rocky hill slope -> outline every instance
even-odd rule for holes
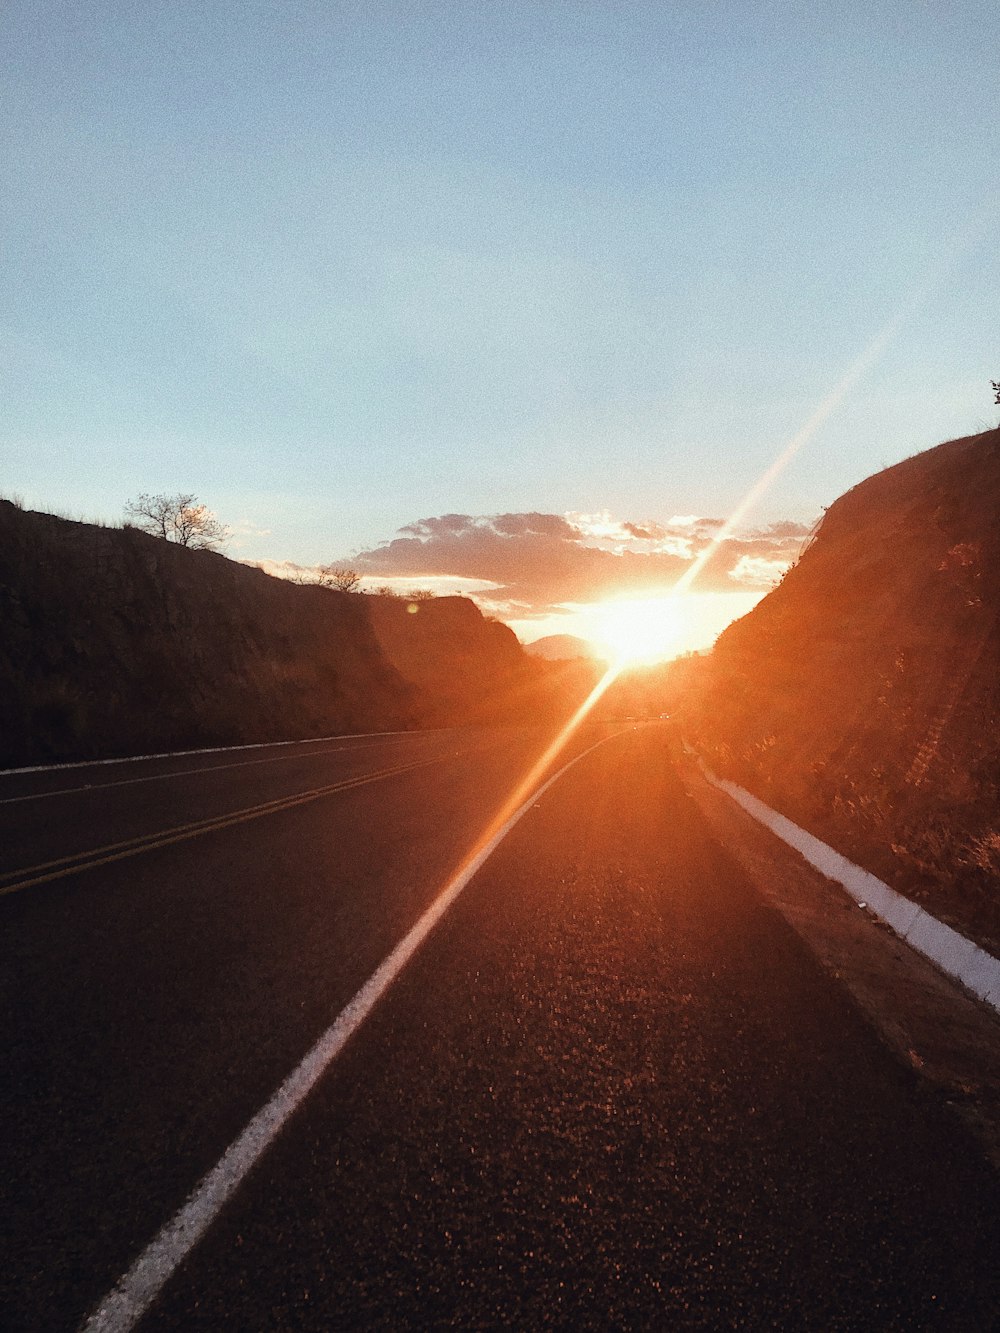
[[[763,799],[996,952],[1000,949],[1000,429],[946,443],[867,479],[831,505],[813,542],[776,590],[720,637],[700,683],[687,702],[687,728],[712,768],[744,785]]]
[[[131,529],[104,528],[23,510],[0,500],[0,766],[312,736],[355,730],[391,729],[479,720],[510,712],[531,666],[510,629],[487,621],[470,601],[454,598],[414,603],[289,584],[216,554],[187,550]]]
[[[421,699],[421,720],[426,723],[487,722],[517,719],[519,708],[516,700],[528,680],[533,680],[536,674],[513,632],[507,626],[485,617],[471,600],[457,596],[412,600],[394,597],[366,596],[360,599],[382,655]]]

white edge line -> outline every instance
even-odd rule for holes
[[[701,762],[702,772],[710,783],[728,795],[748,813],[801,855],[822,874],[840,885],[856,902],[869,910],[918,952],[992,1008],[1000,1013],[1000,960],[861,867],[855,864],[736,784],[716,776]]]
[[[524,801],[473,859],[457,874],[370,977],[259,1112],[251,1120],[173,1218],[163,1228],[84,1323],[80,1333],[125,1333],[133,1328],[278,1134],[482,865],[538,798],[574,765],[612,737],[605,737],[569,761]]]
[[[413,728],[415,729],[361,733],[347,733],[295,740],[263,742],[232,746],[223,746],[69,762],[0,769],[0,777],[147,761],[260,749],[312,744],[334,740],[339,740],[407,735],[419,736],[450,730],[450,728]]]
[[[77,787],[48,789],[0,798],[0,806],[103,791],[116,787],[131,786],[157,781],[167,781],[190,776],[201,776],[242,767],[276,763],[296,757],[288,754],[243,760],[191,769],[172,770],[104,782],[86,783]],[[378,747],[349,747],[339,745],[331,749],[310,751],[304,758],[321,757],[337,753],[366,753]],[[389,732],[373,734],[381,739],[429,734],[421,732]],[[372,737],[368,734],[353,736],[326,738],[330,740],[341,740]],[[303,744],[306,742],[280,742],[279,745]],[[212,751],[199,752],[199,754],[224,753]],[[259,746],[237,747],[244,750]],[[97,763],[129,761],[93,761]],[[318,737],[312,744],[322,743]]]

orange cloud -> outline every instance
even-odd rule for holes
[[[568,603],[590,602],[612,596],[655,594],[668,591],[701,552],[709,546],[721,520],[682,515],[667,522],[621,520],[609,514],[551,514],[528,512],[481,516],[451,514],[421,519],[405,526],[394,539],[350,557],[350,563],[369,579],[447,577],[477,580],[483,589],[477,600],[542,615]],[[784,520],[755,531],[726,538],[712,554],[696,583],[701,591],[733,591],[734,586],[768,588],[794,558],[809,528],[805,525]]]

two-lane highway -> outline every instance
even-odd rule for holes
[[[535,801],[476,873],[153,1301],[143,1323],[150,1328],[992,1328],[1000,1307],[997,1183],[962,1130],[886,1052],[846,998],[747,881],[690,801],[669,730],[583,728],[555,765],[583,756]],[[6,1194],[3,1328],[73,1329],[97,1308],[449,882],[546,743],[538,733],[497,730],[354,738],[0,777],[6,895],[0,901],[7,1092],[1,1151]]]
[[[0,776],[2,970],[1,975],[7,1104],[0,1153],[9,1241],[2,1283],[14,1300],[14,1327],[73,1327],[63,1312],[91,1303],[155,1231],[438,893],[545,743],[537,734],[449,732],[361,737]],[[108,1245],[114,1256],[110,1268],[95,1258]]]
[[[347,737],[287,745],[261,746],[19,771],[0,775],[0,822],[4,835],[0,851],[0,889],[9,893],[34,884],[43,873],[54,879],[67,872],[61,866],[104,863],[198,833],[202,828],[261,817],[282,804],[308,801],[433,762],[455,753],[455,733],[432,732]],[[45,860],[31,864],[31,854],[44,845]],[[106,840],[95,846],[93,840],[97,829]]]

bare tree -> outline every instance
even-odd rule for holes
[[[991,381],[992,388],[995,393],[995,401],[997,405],[1000,405],[1000,381]]]
[[[362,575],[357,571],[349,568],[326,565],[317,567],[316,582],[321,586],[344,592],[355,592],[359,590]]]
[[[214,550],[228,540],[229,531],[204,504],[199,504],[194,495],[181,493],[171,496],[162,494],[152,495],[143,493],[125,504],[126,523],[161,539],[194,549]]]

